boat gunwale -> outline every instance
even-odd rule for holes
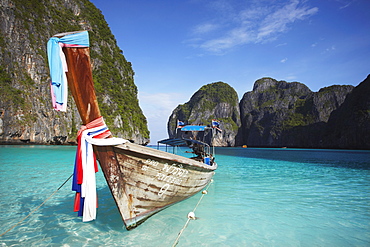
[[[147,156],[163,160],[167,160],[171,162],[176,162],[187,165],[189,167],[200,168],[206,172],[212,172],[216,170],[217,168],[217,164],[212,165],[208,165],[199,161],[190,158],[175,154],[152,148],[147,147],[132,143],[125,143],[118,145],[114,146],[114,148],[119,150],[140,154],[142,156]]]

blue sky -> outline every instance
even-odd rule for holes
[[[148,121],[152,144],[161,139],[167,138],[167,122],[170,115],[177,105],[186,103],[200,87],[209,83],[220,81],[227,83],[238,92],[240,100],[244,93],[252,90],[255,81],[263,77],[269,77],[290,82],[295,81],[304,83],[313,91],[317,91],[321,88],[332,85],[358,85],[370,72],[370,0],[212,0],[91,0],[102,12],[127,60],[132,63],[135,74],[135,82],[139,91],[139,102]]]

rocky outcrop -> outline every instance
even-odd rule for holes
[[[140,144],[149,143],[149,133],[146,120],[138,104],[137,91],[133,77],[134,73],[130,62],[127,62],[121,51],[117,46],[116,41],[101,13],[93,4],[86,0],[0,0],[0,47],[1,51],[0,62],[0,122],[0,143],[20,143],[59,144],[74,143],[77,131],[81,123],[77,110],[70,96],[68,103],[69,107],[66,113],[53,111],[51,105],[51,99],[49,91],[49,72],[47,63],[46,44],[49,38],[57,33],[81,30],[89,30],[90,38],[90,46],[94,80],[101,112],[114,135],[135,141]]]
[[[333,111],[329,118],[324,139],[323,140],[323,147],[330,148],[360,149],[370,149],[370,96],[370,74],[366,79],[353,89],[353,91],[347,96],[345,100],[337,109]]]
[[[344,102],[347,95],[353,90],[353,86],[333,86],[321,89],[319,92],[313,92],[303,84],[296,82],[289,83],[284,81],[280,81],[270,78],[263,78],[255,82],[253,91],[245,93],[240,103],[240,107],[242,123],[242,137],[238,139],[243,141],[239,145],[245,144],[249,146],[270,147],[298,147],[313,148],[322,146],[328,120],[331,113],[339,107]]]
[[[212,119],[216,119],[221,122],[220,126],[223,132],[215,131],[215,135],[211,145],[218,146],[234,146],[236,143],[236,137],[241,124],[238,103],[238,97],[236,91],[226,83],[220,82],[208,84],[200,88],[191,98],[187,103],[180,105],[174,110],[169,118],[168,125],[168,133],[170,138],[173,138],[177,136],[177,121],[179,120],[185,122],[186,124],[203,125],[211,125]],[[211,144],[211,135],[208,135],[204,140]]]

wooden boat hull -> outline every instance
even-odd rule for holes
[[[127,229],[134,228],[143,222],[149,217],[163,209],[175,203],[188,198],[203,189],[211,180],[215,172],[217,165],[210,166],[194,160],[177,155],[146,147],[131,143],[128,143],[116,146],[95,146],[95,150],[105,177]]]

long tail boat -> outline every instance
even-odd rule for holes
[[[163,151],[129,142],[116,145],[93,145],[93,150],[121,215],[127,230],[133,229],[154,214],[165,208],[190,197],[202,190],[211,180],[218,165],[213,160],[213,154],[205,151],[193,158],[188,158],[172,153]],[[68,82],[68,86],[76,104],[83,124],[87,126],[101,117],[94,87],[90,57],[89,47],[81,45],[61,45],[61,50],[64,54],[68,70],[65,74]],[[176,141],[166,140],[161,143],[177,146],[187,144],[193,147],[207,144],[190,139],[182,140],[177,137]],[[58,42],[80,32],[55,34],[51,39]],[[109,134],[108,139],[113,137]]]

